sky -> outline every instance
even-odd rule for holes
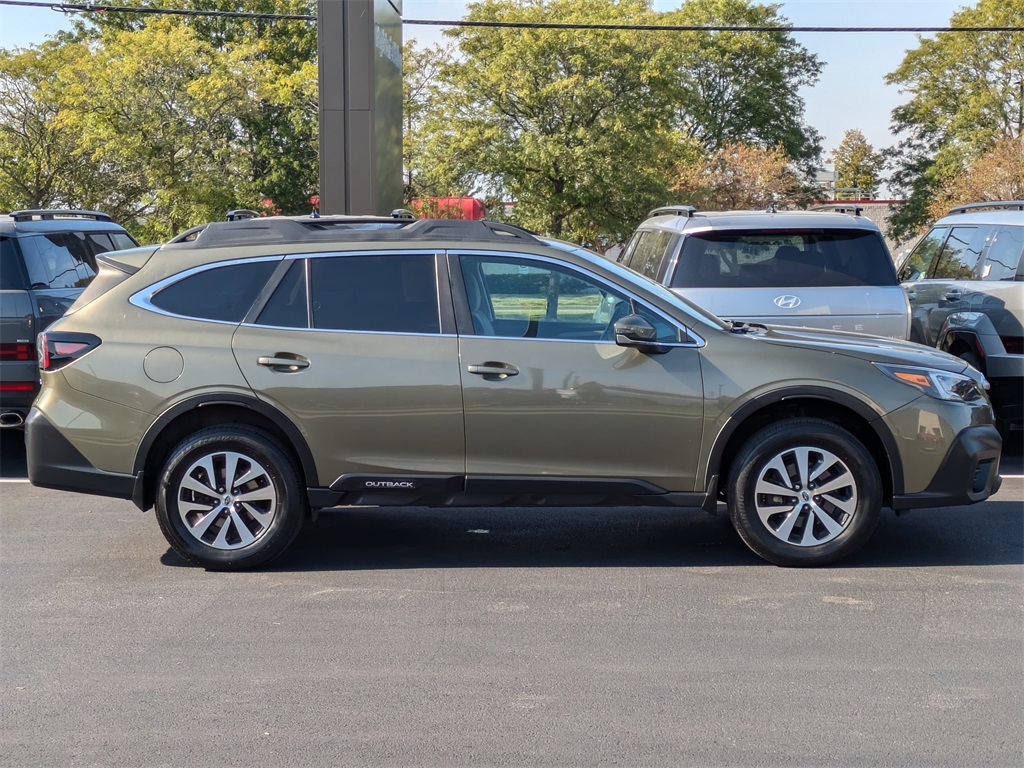
[[[850,129],[859,129],[876,151],[897,144],[898,138],[890,131],[891,111],[907,99],[897,88],[885,85],[884,76],[898,67],[907,51],[918,46],[918,36],[913,33],[795,33],[795,39],[826,64],[817,85],[800,91],[806,105],[805,120],[822,134],[826,160]],[[795,26],[874,27],[940,27],[948,24],[953,13],[969,3],[962,0],[788,0],[779,3],[779,14]],[[43,42],[49,36],[71,24],[67,16],[44,5],[37,8],[0,5],[0,48],[24,47]],[[463,0],[404,0],[404,19],[456,20],[464,16],[466,4]],[[441,28],[405,26],[404,39],[414,39],[424,45],[442,41]],[[656,11],[678,8],[682,0],[653,0]]]

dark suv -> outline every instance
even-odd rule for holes
[[[20,428],[38,389],[38,374],[35,343],[37,334],[62,315],[96,274],[96,256],[101,253],[138,246],[128,233],[104,213],[76,210],[25,210],[0,215],[0,428]]]
[[[899,273],[912,307],[911,339],[955,354],[985,374],[992,384],[991,399],[1004,430],[1024,426],[1024,201],[1002,201],[961,205],[937,221],[908,256]]]
[[[785,566],[830,563],[859,548],[871,534],[883,505],[898,509],[974,503],[996,492],[1001,444],[981,374],[954,356],[916,344],[849,334],[726,323],[641,275],[587,251],[554,246],[522,230],[495,222],[325,218],[260,218],[212,224],[165,245],[99,256],[100,276],[39,340],[43,387],[27,422],[28,474],[38,486],[132,499],[141,510],[153,507],[164,535],[183,559],[213,569],[259,566],[284,550],[317,509],[355,505],[652,505],[716,509],[724,500],[740,537],[760,556]]]

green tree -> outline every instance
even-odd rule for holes
[[[171,17],[218,51],[248,60],[259,74],[249,92],[250,106],[238,114],[234,143],[239,153],[238,205],[257,208],[265,198],[283,213],[308,213],[310,196],[319,189],[317,88],[317,29],[314,21],[272,18],[283,15],[316,16],[316,0],[124,0],[119,6],[268,14],[267,18],[236,18],[198,15]],[[115,32],[141,32],[161,16],[121,12],[88,14],[79,26],[79,33],[93,39]]]
[[[432,157],[428,149],[432,129],[436,129],[438,122],[430,120],[442,104],[438,92],[438,76],[442,68],[453,61],[450,48],[435,46],[420,49],[415,40],[408,40],[403,47],[403,141],[404,199],[408,202],[421,198],[450,196],[457,183],[447,172],[452,166],[452,162],[438,163],[436,155]]]
[[[699,141],[710,153],[731,144],[744,143],[770,150],[781,145],[786,155],[808,170],[816,166],[821,150],[821,136],[804,121],[804,104],[798,89],[816,83],[823,64],[786,32],[725,31],[671,33],[663,42],[676,55],[677,80],[675,94],[678,124],[685,135]],[[789,22],[778,14],[778,4],[759,4],[746,0],[689,0],[679,10],[662,15],[660,24],[715,26],[785,26]]]
[[[161,240],[199,222],[222,218],[227,209],[236,206],[239,195],[232,182],[243,177],[239,163],[238,121],[250,106],[256,77],[246,59],[218,52],[186,27],[166,18],[152,21],[139,31],[112,31],[104,36],[103,44],[80,58],[63,89],[61,123],[78,134],[79,156],[86,159],[95,175],[116,179],[119,190],[144,205],[136,229],[145,240]]]
[[[884,166],[884,159],[881,153],[876,152],[859,129],[850,129],[845,132],[843,139],[832,154],[836,175],[836,187],[859,190],[860,194],[866,197],[873,197],[877,190],[880,174]]]
[[[893,110],[893,127],[909,135],[890,155],[896,167],[890,182],[907,200],[890,221],[893,236],[906,237],[926,224],[930,201],[946,183],[1002,138],[1019,138],[1024,128],[1024,32],[953,33],[944,31],[933,38],[920,38],[918,47],[908,52],[899,67],[887,76],[887,83],[898,85],[910,96],[907,102]],[[970,27],[1021,26],[1024,22],[1024,0],[980,0],[974,7],[962,9],[953,14],[950,25]]]
[[[665,50],[650,33],[461,27],[450,31],[459,55],[442,68],[434,94],[440,100],[428,119],[424,163],[444,170],[452,194],[474,193],[515,201],[513,220],[529,228],[582,241],[597,241],[599,237],[625,238],[642,212],[665,199],[669,185],[665,168],[672,168],[673,145],[667,132],[669,69]],[[483,0],[469,5],[469,21],[649,23],[653,18],[645,0],[529,0]]]
[[[70,65],[75,59],[64,47],[48,42],[42,47],[19,51],[0,51],[0,210],[8,211],[20,208],[41,208],[64,205],[82,205],[87,202],[75,193],[82,183],[83,165],[76,156],[78,146],[77,135],[59,122],[61,106],[54,87],[61,70]]]

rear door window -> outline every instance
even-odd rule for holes
[[[433,254],[372,254],[310,259],[310,275],[313,327],[321,329],[376,332],[440,334],[440,326],[435,261]]]
[[[878,233],[869,230],[825,230],[733,231],[711,232],[690,235],[685,240],[671,284],[675,288],[804,287],[854,286],[884,286],[896,284],[896,274],[890,258]]]
[[[980,279],[987,281],[1013,281],[1021,274],[1021,262],[1024,257],[1024,226],[1011,227],[1005,226],[999,229],[990,245],[980,272]]]

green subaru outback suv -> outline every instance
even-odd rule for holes
[[[716,510],[723,501],[739,535],[759,556],[779,565],[818,565],[836,561],[865,544],[884,506],[897,510],[976,503],[996,492],[1001,444],[982,375],[954,356],[918,345],[857,335],[724,322],[648,279],[601,257],[492,222],[327,217],[255,219],[208,224],[161,246],[101,255],[99,275],[65,315],[39,338],[42,390],[26,422],[29,477],[38,486],[131,499],[142,511],[152,508],[171,547],[190,563],[213,569],[240,569],[264,564],[289,546],[304,523],[322,509],[355,505],[658,505]]]

